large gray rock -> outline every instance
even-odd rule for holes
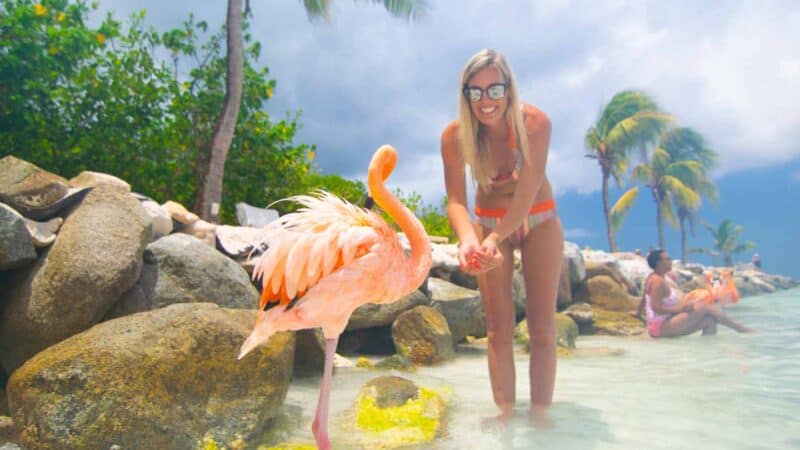
[[[22,445],[27,449],[64,448],[194,449],[207,433],[217,442],[228,447],[237,439],[251,440],[265,431],[285,398],[291,376],[294,341],[293,333],[278,333],[264,346],[237,362],[236,355],[256,318],[256,311],[226,309],[210,304],[181,304],[105,322],[46,349],[28,361],[12,375],[8,387],[9,400]]]
[[[235,205],[237,218],[240,225],[245,226],[260,228],[265,226],[279,218],[279,214],[277,210],[266,208],[261,208],[250,205],[244,202],[240,202]]]
[[[478,291],[467,289],[437,278],[429,278],[428,285],[431,292],[431,306],[446,318],[452,337],[453,343],[456,344],[464,340],[467,336],[482,337],[486,336],[486,320],[481,298]]]
[[[417,290],[395,302],[384,304],[376,304],[368,303],[360,306],[354,311],[349,320],[346,330],[354,330],[384,326],[391,325],[398,316],[405,311],[420,305],[430,305],[430,300],[421,290]]]
[[[7,371],[11,372],[37,352],[70,336],[86,329],[100,320],[123,293],[133,285],[139,277],[142,265],[142,255],[151,232],[149,219],[138,202],[126,192],[110,186],[97,186],[66,219],[55,243],[34,265],[14,273],[5,296],[5,305],[0,316],[0,360]]]
[[[107,318],[113,318],[132,313],[154,309],[177,303],[187,303],[208,302],[231,308],[254,309],[258,307],[259,293],[251,283],[245,270],[236,263],[196,238],[187,234],[175,233],[158,240],[148,245],[141,277],[133,287],[125,293],[109,312]]]
[[[649,267],[645,258],[633,253],[617,253],[619,271],[624,278],[630,282],[634,290],[631,294],[636,295],[641,295],[645,278],[653,271]]]
[[[7,205],[0,203],[0,270],[8,270],[17,268],[32,263],[36,258],[36,253],[31,236],[22,217]]]
[[[563,253],[568,262],[569,279],[572,285],[580,283],[586,278],[586,274],[583,254],[577,244],[568,241],[564,241],[564,246]]]

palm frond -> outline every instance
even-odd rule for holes
[[[665,175],[660,180],[661,185],[663,186],[668,195],[673,197],[677,204],[686,206],[691,209],[697,209],[700,205],[700,196],[693,190],[686,185],[679,179],[673,176]]]
[[[652,182],[652,171],[649,165],[642,163],[634,167],[631,173],[631,179],[641,183],[645,183]]]
[[[627,213],[631,210],[634,205],[639,194],[639,187],[633,187],[624,193],[615,203],[611,209],[610,214],[610,222],[613,230],[618,230]]]

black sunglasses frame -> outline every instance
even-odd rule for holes
[[[508,83],[493,83],[488,86],[484,89],[479,87],[473,86],[464,85],[462,89],[462,93],[467,100],[473,103],[477,103],[483,99],[484,93],[490,100],[498,100],[503,98],[507,95],[508,87]],[[498,86],[503,86],[503,91],[501,96],[494,98],[489,94],[489,90]],[[470,91],[476,90],[480,91],[480,96],[477,100],[473,100],[470,95]]]

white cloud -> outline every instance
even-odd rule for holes
[[[262,60],[279,84],[267,109],[278,118],[288,111],[303,110],[298,141],[319,145],[317,161],[326,172],[356,177],[364,172],[370,153],[382,143],[392,143],[402,153],[395,176],[406,190],[415,190],[436,203],[445,195],[438,152],[441,128],[456,117],[457,79],[467,58],[482,47],[504,50],[515,69],[523,98],[541,107],[554,121],[548,172],[557,193],[597,191],[601,186],[596,162],[584,157],[583,136],[603,105],[619,90],[630,88],[645,89],[684,124],[699,130],[722,156],[722,172],[776,164],[800,155],[800,91],[800,32],[800,5],[792,1],[699,3],[617,0],[592,3],[569,0],[496,2],[486,1],[435,0],[428,18],[411,25],[390,17],[380,6],[356,2],[335,2],[334,23],[310,23],[299,2],[276,2],[268,7],[253,3],[252,35],[263,44]],[[179,25],[192,10],[197,18],[210,20],[213,30],[224,19],[224,5],[172,2],[167,12],[157,0],[101,0],[101,9],[113,9],[121,18],[138,9],[148,8],[150,20],[162,30]]]

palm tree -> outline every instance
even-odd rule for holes
[[[227,57],[226,92],[221,113],[217,121],[206,153],[200,150],[198,154],[198,167],[199,165],[197,196],[194,209],[201,218],[211,221],[215,221],[221,201],[225,161],[230,147],[241,102],[243,75],[243,17],[249,14],[250,10],[249,0],[245,0],[244,12],[242,9],[242,0],[228,0],[226,24],[227,36]],[[380,3],[391,15],[409,20],[417,19],[425,15],[428,8],[427,0],[372,0],[372,3]],[[303,5],[310,19],[321,17],[328,20],[331,2],[327,0],[303,0]]]
[[[588,129],[585,136],[585,148],[590,151],[584,156],[598,160],[602,176],[602,200],[610,251],[615,252],[617,249],[610,214],[608,195],[608,179],[613,176],[618,186],[620,186],[620,175],[626,171],[629,151],[636,146],[653,139],[673,119],[669,115],[659,112],[655,101],[642,92],[627,90],[616,94],[601,112],[595,124]]]
[[[706,146],[705,141],[700,134],[689,128],[682,127],[670,129],[662,133],[650,159],[640,162],[632,171],[631,178],[648,188],[656,205],[656,217],[659,247],[664,248],[664,235],[663,224],[665,220],[677,229],[679,220],[672,205],[674,203],[688,215],[689,211],[697,211],[701,203],[701,192],[711,196],[713,185],[708,178],[707,171],[715,162],[716,154]],[[622,219],[632,207],[638,196],[640,186],[636,186],[623,194],[613,207],[611,213],[612,224],[617,227]]]
[[[707,254],[713,257],[716,265],[717,257],[722,257],[723,262],[728,266],[733,266],[732,255],[748,251],[756,247],[755,243],[751,241],[746,241],[739,244],[739,238],[744,229],[741,225],[734,224],[730,219],[725,219],[715,228],[705,222],[703,225],[709,231],[714,239],[714,249],[692,248],[689,252]]]
[[[718,199],[718,190],[708,174],[716,165],[718,154],[704,145],[704,139],[697,133],[687,133],[687,145],[681,147],[690,152],[690,158],[696,158],[702,165],[702,170],[685,180],[686,186],[699,194],[701,201],[704,197],[712,203],[716,203]],[[687,261],[687,223],[693,236],[699,208],[694,208],[689,204],[683,203],[679,197],[673,196],[673,203],[677,213],[681,236],[681,260],[684,265]]]

